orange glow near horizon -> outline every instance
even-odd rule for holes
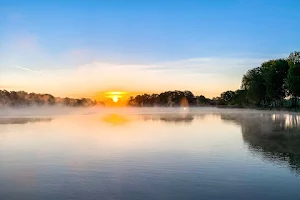
[[[110,114],[108,115],[103,118],[102,117],[102,121],[112,125],[123,125],[127,123],[128,121],[129,123],[129,119],[128,119],[123,115],[114,114]]]
[[[126,94],[127,94],[126,92],[118,91],[111,91],[109,92],[105,92],[105,98],[107,98],[113,101],[114,104],[120,104],[122,101],[123,100],[125,99],[126,101]]]
[[[115,103],[118,102],[119,98],[117,95],[114,95],[112,98]]]

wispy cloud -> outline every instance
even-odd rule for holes
[[[181,77],[184,76],[196,76],[200,77],[215,76],[222,77],[231,81],[234,76],[238,81],[246,71],[252,68],[257,67],[263,62],[267,60],[272,59],[272,57],[264,58],[254,58],[232,57],[200,57],[198,58],[194,58],[179,60],[155,63],[143,64],[118,64],[102,62],[96,62],[88,63],[83,65],[79,65],[75,73],[78,76],[83,76],[83,74],[88,74],[88,76],[84,76],[90,81],[93,76],[96,76],[95,79],[99,80],[99,75],[103,81],[106,77],[112,77],[109,79],[115,79],[118,77],[122,78],[125,77],[131,77],[135,79],[142,76],[147,77],[153,76],[157,77],[158,74],[162,74],[164,78],[169,77],[171,78],[177,75]]]
[[[181,90],[190,90],[196,94],[201,94],[210,97],[215,96],[226,90],[234,90],[240,87],[242,75],[249,69],[259,66],[262,62],[274,58],[271,56],[266,58],[256,57],[249,58],[241,57],[205,57],[159,62],[137,64],[125,63],[120,63],[97,61],[84,64],[80,64],[72,68],[66,68],[54,69],[50,67],[43,69],[43,76],[25,76],[21,73],[16,74],[12,74],[1,77],[2,85],[8,84],[13,85],[22,85],[22,89],[31,88],[30,91],[46,91],[57,95],[76,94],[95,94],[100,91],[130,91],[157,92],[176,89]],[[18,66],[13,67],[36,74],[42,73],[34,69]]]
[[[16,68],[21,69],[27,71],[33,72],[38,74],[42,74],[41,73],[40,71],[33,70],[31,69],[18,66],[13,66]]]
[[[233,73],[231,72],[238,73],[242,73],[251,68],[259,66],[263,62],[272,58],[241,58],[219,57],[209,57],[207,58],[194,58],[183,60],[159,63],[152,65],[146,66],[141,70],[158,71],[182,71],[196,73],[207,74],[205,73],[212,74],[220,74]]]

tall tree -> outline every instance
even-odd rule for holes
[[[295,51],[291,53],[290,54],[287,59],[289,63],[290,62],[292,64],[300,63],[300,52]]]
[[[266,88],[264,84],[264,80],[262,74],[261,68],[258,67],[250,70],[243,76],[241,88],[242,89],[247,91],[247,97],[250,103],[252,104],[259,105],[264,101],[265,101],[266,93]]]
[[[294,98],[295,99],[294,104],[293,106],[297,106],[297,99],[300,95],[300,62],[298,63],[296,63],[292,64],[289,70],[286,81],[289,92]]]
[[[248,105],[247,95],[247,91],[245,90],[236,90],[235,93],[233,100],[233,104],[235,105],[244,106]]]
[[[293,102],[293,106],[297,106],[297,99],[300,95],[300,91],[299,87],[300,87],[299,75],[300,53],[300,52],[295,51],[291,53],[290,54],[287,59],[288,62],[290,67],[286,80],[286,86],[289,93],[293,97],[294,101]]]
[[[263,63],[261,67],[261,71],[266,91],[266,100],[270,103],[271,103],[277,100],[281,100],[286,97],[286,91],[284,87],[284,83],[289,69],[289,65],[287,61],[283,59],[278,59],[276,60],[271,60]]]
[[[197,104],[200,105],[204,105],[208,103],[209,102],[209,98],[208,100],[205,96],[201,95],[197,97]]]
[[[231,91],[225,91],[227,92],[223,92],[221,95],[221,99],[226,103],[224,104],[231,104],[234,102],[232,102],[234,98],[235,94],[235,92]]]

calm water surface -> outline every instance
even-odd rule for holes
[[[0,116],[0,199],[126,199],[130,200],[139,199],[277,199],[300,199],[300,117],[292,114],[249,111],[206,109],[193,109],[187,110],[179,109],[111,109],[56,116]]]

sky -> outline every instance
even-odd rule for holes
[[[239,89],[242,77],[249,69],[259,66],[263,62],[271,59],[287,57],[290,52],[299,50],[300,42],[300,0],[254,0],[250,1],[240,0],[166,0],[162,1],[154,0],[135,1],[131,0],[87,1],[71,0],[32,1],[0,0],[0,89],[13,90],[24,90],[28,92],[50,93],[56,96],[83,97],[97,98],[106,91],[125,91],[131,93],[157,93],[169,90],[190,90],[196,95],[204,95],[208,97],[219,96],[222,91]]]

